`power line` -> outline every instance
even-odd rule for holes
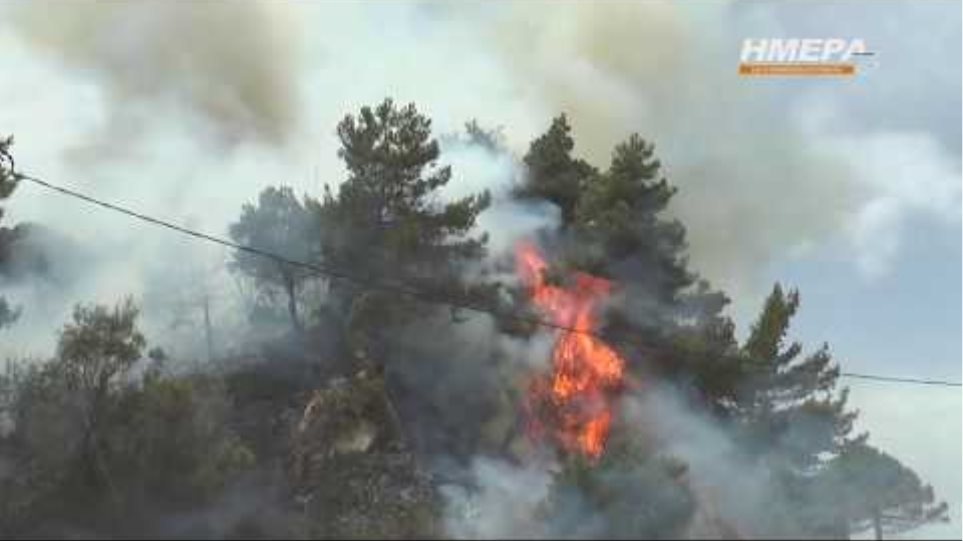
[[[924,385],[946,386],[953,387],[962,387],[963,383],[942,380],[896,377],[847,372],[840,372],[840,376],[850,378],[884,382],[905,383]]]
[[[288,258],[275,253],[245,245],[194,230],[160,219],[156,218],[107,202],[103,201],[73,190],[55,185],[33,176],[17,173],[17,179],[26,180],[41,186],[104,208],[196,238],[241,251],[272,259],[280,263],[308,270],[320,275],[339,280],[363,289],[380,290],[407,295],[430,303],[446,305],[450,307],[514,320],[518,322],[542,326],[564,331],[591,335],[599,338],[603,338],[592,332],[547,321],[537,318],[531,318],[510,313],[497,313],[489,308],[474,305],[468,302],[444,298],[401,284],[380,284],[355,278],[344,272],[322,265],[309,263]]]
[[[450,307],[562,331],[589,335],[604,340],[603,337],[594,332],[554,323],[540,318],[532,318],[510,313],[498,313],[490,308],[478,306],[467,302],[444,298],[401,284],[380,284],[355,278],[346,273],[326,266],[290,259],[275,253],[245,245],[194,230],[89,196],[80,192],[53,184],[33,176],[15,172],[13,177],[18,180],[26,180],[42,187],[119,213],[199,239],[241,251],[272,259],[280,263],[308,270],[317,274],[345,282],[359,288],[371,290],[380,290],[403,294],[430,303],[445,305]],[[963,383],[950,381],[886,376],[851,372],[840,372],[840,377],[884,382],[955,387],[963,387]],[[10,164],[14,164],[9,155],[5,155]]]

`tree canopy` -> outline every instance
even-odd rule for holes
[[[856,532],[873,529],[877,539],[885,535],[899,534],[925,523],[935,521],[947,521],[948,505],[944,502],[937,502],[932,487],[923,483],[915,472],[891,456],[866,444],[857,444],[848,448],[830,463],[825,473],[819,480],[819,491],[829,512],[846,526],[846,532]]]
[[[819,503],[833,492],[827,486],[858,451],[863,458],[875,452],[866,443],[867,434],[852,434],[857,412],[847,410],[848,389],[836,389],[840,372],[826,345],[802,358],[802,343],[786,343],[790,323],[799,306],[799,294],[775,285],[744,344],[736,343],[733,324],[722,312],[730,300],[688,267],[684,226],[666,213],[676,190],[664,177],[653,145],[635,133],[614,148],[608,169],[602,170],[572,156],[574,141],[565,115],[555,118],[547,131],[532,141],[524,160],[527,174],[516,193],[520,199],[546,199],[562,209],[562,221],[547,241],[560,252],[560,273],[578,270],[609,278],[617,285],[617,300],[607,306],[602,331],[630,362],[629,369],[649,375],[654,371],[699,396],[702,405],[717,415],[719,422],[730,428],[742,452],[761,463],[772,474],[774,494],[798,506],[795,530],[774,530],[774,525],[760,525],[761,531],[802,535],[845,535],[855,518],[842,519]],[[939,506],[928,508],[932,515],[919,510],[928,493],[905,477],[909,490],[877,488],[900,502],[887,505],[915,509],[920,520],[935,520]],[[902,470],[881,460],[863,460],[864,467],[882,476]],[[590,487],[593,473],[566,477]]]
[[[362,107],[357,115],[346,115],[336,130],[342,146],[337,153],[346,165],[348,176],[335,191],[326,185],[323,206],[322,260],[337,269],[350,269],[352,275],[363,281],[381,284],[413,286],[423,291],[463,299],[480,293],[462,278],[465,266],[485,255],[486,236],[474,234],[476,219],[490,204],[490,194],[484,192],[445,202],[440,200],[439,191],[452,179],[451,167],[437,164],[440,153],[438,142],[431,137],[431,121],[410,104],[399,107],[389,98],[375,107]],[[384,341],[392,325],[426,309],[425,305],[412,304],[406,297],[381,290],[363,291],[334,282],[335,291],[348,314],[346,323],[356,351],[366,350],[369,356],[373,347],[384,347]]]
[[[542,135],[533,140],[523,160],[527,168],[525,181],[516,192],[519,197],[544,199],[553,203],[561,210],[562,226],[566,227],[574,223],[577,213],[576,209],[585,182],[597,173],[593,167],[583,160],[573,157],[574,142],[566,115],[562,114],[554,118],[548,130]]]
[[[317,258],[320,252],[320,216],[318,203],[310,198],[298,199],[290,187],[269,187],[260,192],[257,204],[245,204],[239,219],[230,226],[229,232],[234,241],[266,253],[274,254],[288,261],[309,262]],[[311,275],[310,271],[281,260],[246,251],[234,251],[232,269],[251,277],[262,292],[271,297],[279,290],[286,296],[288,313],[295,331],[302,329],[302,323],[298,308],[298,289]]]
[[[173,370],[163,350],[151,349],[139,325],[140,309],[130,297],[113,306],[77,304],[49,359],[15,365],[0,378],[0,534],[44,534],[33,526],[49,517],[96,532],[138,531],[146,517],[181,517],[200,508],[218,519],[237,506],[231,486],[244,497],[276,487],[284,519],[313,537],[339,532],[436,531],[446,512],[433,507],[442,488],[416,466],[430,464],[453,485],[482,456],[511,464],[550,461],[546,491],[535,513],[549,534],[589,537],[698,537],[697,521],[712,523],[723,534],[743,533],[718,514],[699,472],[711,466],[673,442],[668,432],[634,409],[648,395],[658,416],[675,407],[659,401],[662,390],[683,405],[660,421],[680,424],[681,433],[705,423],[726,449],[726,458],[759,485],[774,511],[739,518],[749,535],[837,537],[872,528],[878,536],[946,518],[948,509],[910,467],[869,445],[868,435],[854,433],[857,413],[848,406],[848,389],[839,387],[840,365],[826,344],[809,351],[791,337],[791,324],[801,305],[799,292],[775,283],[744,340],[737,340],[726,296],[689,265],[685,226],[671,214],[675,193],[651,142],[634,133],[614,147],[608,164],[592,164],[576,156],[573,129],[563,113],[515,160],[524,173],[510,195],[512,204],[545,203],[559,207],[560,221],[538,232],[534,241],[545,251],[547,284],[588,283],[609,295],[600,302],[593,338],[578,347],[618,357],[618,381],[583,401],[571,400],[556,408],[560,419],[612,404],[589,429],[605,426],[604,452],[590,460],[568,449],[540,449],[520,432],[526,402],[518,398],[542,368],[530,360],[543,353],[536,333],[571,333],[561,325],[504,325],[502,307],[531,311],[534,305],[514,280],[494,281],[491,269],[501,270],[478,219],[493,203],[488,191],[452,198],[444,190],[459,172],[446,165],[430,119],[413,105],[386,100],[343,117],[335,129],[347,177],[325,186],[317,200],[283,186],[267,186],[228,229],[232,240],[253,250],[236,250],[228,266],[271,302],[281,298],[298,341],[286,332],[278,339],[322,368],[285,372],[279,361],[249,371],[247,357],[222,365]],[[503,136],[472,121],[466,125],[467,142],[493,153],[509,153]],[[8,138],[0,141],[0,202],[17,186]],[[459,318],[451,303],[491,308],[491,317]],[[9,323],[17,311],[0,297],[0,326]],[[327,279],[288,261],[315,264],[330,271]],[[584,352],[559,340],[566,363]],[[250,357],[273,359],[276,350],[266,347]],[[275,475],[292,471],[295,481]]]

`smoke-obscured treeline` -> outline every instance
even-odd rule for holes
[[[665,176],[653,143],[636,134],[614,147],[606,164],[575,158],[572,128],[562,114],[519,156],[510,154],[497,131],[469,122],[464,133],[439,138],[417,107],[386,101],[346,116],[336,127],[347,177],[304,196],[282,185],[268,186],[241,210],[227,233],[237,243],[333,271],[329,276],[250,252],[234,252],[227,265],[243,301],[246,336],[221,333],[206,308],[192,326],[207,346],[193,358],[173,358],[165,336],[144,336],[138,320],[140,300],[118,291],[115,305],[79,304],[56,338],[56,349],[43,358],[8,359],[0,384],[0,537],[400,537],[842,537],[874,527],[880,535],[945,518],[946,508],[916,474],[852,430],[857,413],[847,408],[847,392],[837,384],[841,368],[826,345],[806,350],[790,338],[790,323],[800,304],[800,293],[775,285],[741,344],[725,311],[729,299],[688,264],[685,226],[664,211],[677,190]],[[550,262],[550,279],[564,285],[578,270],[608,279],[615,289],[600,315],[599,334],[626,359],[630,386],[621,391],[607,448],[597,464],[537,442],[526,433],[521,398],[528,378],[547,367],[547,343],[558,330],[530,323],[537,316],[512,272],[512,245],[523,238],[536,243]],[[0,232],[0,284],[58,279],[57,255],[44,224],[4,224]],[[456,170],[440,161],[442,145],[494,163],[509,163],[517,178],[506,193],[445,194]],[[0,198],[16,206],[15,146],[4,140]],[[12,326],[32,307],[5,296],[0,302],[0,326]],[[527,212],[539,226],[486,232],[486,215],[509,221]]]

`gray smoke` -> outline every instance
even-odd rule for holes
[[[879,73],[867,72],[861,80],[816,84],[742,79],[734,75],[742,38],[784,35],[790,22],[768,3],[679,4],[667,2],[540,2],[536,1],[460,10],[476,32],[497,53],[523,95],[532,97],[542,115],[566,111],[575,129],[576,151],[601,167],[607,164],[612,147],[635,130],[654,142],[671,181],[681,188],[671,208],[687,227],[692,260],[696,269],[731,293],[758,295],[757,281],[768,264],[832,241],[849,245],[859,268],[872,275],[884,272],[895,255],[904,222],[917,212],[954,224],[960,220],[959,163],[951,157],[959,142],[946,148],[917,125],[860,134],[839,119],[853,117],[840,104],[861,109],[853,122],[857,127],[865,114],[875,119],[901,107],[891,90],[894,84],[911,85],[912,55],[936,54],[939,39],[910,40],[891,23],[898,19],[926,25],[953,42],[954,24],[937,24],[936,10],[914,12],[899,6],[870,20],[859,9],[851,9],[852,18],[864,24],[838,28],[839,35],[852,35],[855,29],[869,33],[870,46],[882,49]],[[905,199],[903,189],[911,180],[928,183],[927,200]],[[960,83],[940,74],[946,90]],[[905,87],[902,96],[919,94]]]
[[[686,466],[686,472],[681,482],[692,494],[695,505],[691,519],[681,534],[684,538],[697,539],[785,537],[800,529],[797,517],[804,513],[797,502],[791,502],[777,490],[765,466],[743,455],[731,437],[711,419],[687,406],[674,389],[650,385],[642,395],[626,395],[620,402],[621,414],[640,439],[659,450],[661,456],[672,457]],[[554,477],[560,465],[550,460],[535,460],[520,464],[479,456],[462,472],[468,482],[444,486],[442,490],[447,505],[445,518],[449,533],[456,538],[541,538],[555,536],[580,538],[595,537],[618,525],[607,523],[612,517],[600,517],[585,503],[577,492],[566,494],[564,517],[551,522],[545,519],[545,510],[552,496]],[[637,469],[621,470],[617,476],[610,474],[596,477],[614,494],[623,489],[626,476],[643,480],[653,473],[640,465]],[[644,513],[646,505],[654,496],[641,487],[638,497],[627,503],[637,514]],[[657,525],[662,517],[654,516],[647,519]],[[627,520],[646,520],[640,516],[623,517]]]
[[[27,57],[51,60],[70,68],[53,83],[32,73],[40,100],[63,77],[85,84],[71,89],[71,97],[103,92],[106,97],[82,100],[82,122],[70,124],[56,159],[103,177],[106,160],[141,172],[154,159],[195,164],[194,158],[217,162],[220,173],[203,181],[213,191],[252,194],[238,181],[239,165],[275,159],[251,154],[249,142],[283,142],[284,161],[270,182],[287,182],[314,194],[322,182],[338,183],[342,171],[334,155],[333,126],[340,115],[390,94],[400,101],[414,100],[434,118],[437,131],[454,131],[469,117],[504,126],[507,144],[518,155],[559,111],[570,114],[579,153],[604,168],[613,145],[635,130],[655,142],[670,180],[681,188],[671,208],[687,225],[694,267],[737,297],[762,293],[758,278],[772,262],[786,260],[815,247],[836,243],[851,251],[854,263],[871,275],[885,272],[900,242],[903,224],[922,212],[951,223],[960,217],[959,164],[922,126],[890,122],[887,131],[867,132],[856,118],[851,126],[840,121],[843,106],[859,105],[859,119],[895,109],[897,96],[916,95],[911,88],[893,96],[891,79],[913,67],[887,43],[925,55],[934,45],[885,30],[894,16],[925,24],[936,16],[924,10],[919,16],[895,8],[860,27],[873,32],[869,44],[891,63],[857,81],[832,81],[823,86],[741,79],[733,75],[740,42],[747,36],[785,33],[787,24],[770,5],[680,5],[663,2],[460,4],[412,3],[299,5],[268,3],[181,5],[146,2],[135,4],[62,4],[28,3],[5,6],[14,56],[25,44]],[[195,175],[159,174],[151,189],[182,193],[199,186]],[[924,200],[904,198],[909,181],[924,179],[937,195]],[[497,207],[483,220],[497,238],[502,220]],[[178,205],[210,213],[203,202],[184,199]],[[241,145],[228,153],[220,145],[196,147],[211,140]],[[192,145],[171,145],[171,139],[186,136]],[[218,228],[230,218],[217,208]],[[938,26],[941,36],[954,28]],[[158,153],[159,145],[176,152]]]
[[[474,486],[470,490],[458,485],[446,485],[441,488],[446,503],[445,524],[447,533],[457,539],[527,539],[547,537],[546,524],[538,518],[539,506],[543,504],[549,493],[551,478],[547,469],[541,466],[519,466],[491,459],[479,458],[470,465],[469,474]]]
[[[8,11],[10,26],[36,47],[60,60],[71,70],[104,86],[114,110],[107,121],[106,130],[93,140],[107,146],[112,140],[138,134],[158,103],[170,102],[202,117],[214,129],[214,134],[230,142],[259,139],[269,143],[282,143],[290,133],[299,108],[295,80],[298,25],[283,4],[259,1],[236,4],[214,2],[202,3],[188,8],[167,2],[111,3],[88,1],[45,1],[13,4]]]

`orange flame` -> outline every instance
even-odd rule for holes
[[[583,273],[577,273],[571,287],[567,288],[547,283],[545,276],[547,265],[533,245],[522,242],[516,246],[516,268],[521,280],[530,292],[532,302],[551,318],[552,323],[575,331],[562,330],[554,343],[551,356],[552,370],[550,374],[536,376],[530,385],[527,404],[530,433],[537,437],[547,437],[568,452],[578,452],[594,461],[601,456],[608,436],[611,421],[612,392],[622,384],[624,361],[612,348],[590,333],[595,328],[594,309],[598,302],[608,296],[611,288],[609,281]]]

